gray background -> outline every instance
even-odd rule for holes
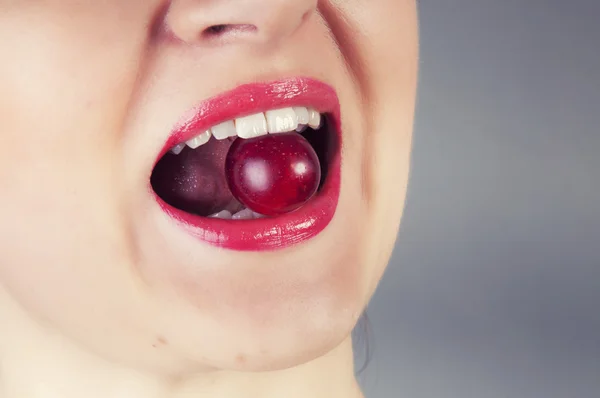
[[[412,170],[407,206],[393,260],[368,310],[371,323],[368,339],[374,359],[360,376],[367,398],[539,397],[583,398],[600,396],[600,0],[420,0],[422,52],[421,73]]]

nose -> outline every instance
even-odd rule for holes
[[[317,8],[317,0],[172,0],[166,16],[166,23],[170,31],[179,39],[189,44],[201,45],[217,38],[227,40],[227,42],[241,42],[261,44],[274,44],[294,34]]]

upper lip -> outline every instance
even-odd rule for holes
[[[164,212],[184,226],[188,233],[207,243],[238,250],[270,250],[282,248],[302,242],[318,234],[330,223],[336,211],[340,190],[341,157],[340,150],[342,143],[340,105],[335,90],[323,82],[307,77],[298,77],[278,81],[246,84],[202,102],[185,113],[175,126],[161,151],[157,157],[156,162],[171,148],[224,121],[268,110],[294,106],[303,106],[310,107],[329,116],[328,121],[332,130],[338,135],[336,151],[328,163],[328,175],[322,188],[307,204],[295,211],[276,217],[234,222],[212,218],[201,217],[172,207],[155,194],[155,198]]]
[[[202,132],[222,122],[256,113],[279,108],[295,106],[309,106],[321,113],[328,113],[339,119],[339,103],[333,90],[326,83],[307,77],[298,77],[271,82],[253,83],[241,85],[231,91],[223,93],[204,101],[185,112],[173,129],[164,146],[157,157],[155,163],[170,149],[174,146],[190,139]]]

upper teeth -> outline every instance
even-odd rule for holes
[[[303,131],[307,125],[314,129],[318,129],[321,125],[321,114],[312,108],[302,107],[290,107],[282,109],[271,110],[242,117],[220,123],[192,138],[184,143],[181,143],[171,148],[171,152],[179,155],[186,145],[194,149],[208,142],[212,136],[219,140],[237,136],[241,138],[251,138],[268,134],[279,133],[294,131]]]

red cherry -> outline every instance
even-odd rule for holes
[[[250,139],[235,139],[227,155],[225,167],[225,173],[230,190],[238,201],[255,212],[269,216],[274,216],[290,212],[297,209],[306,203],[317,191],[321,176],[320,164],[317,155],[308,141],[298,133],[281,133],[267,135]]]

